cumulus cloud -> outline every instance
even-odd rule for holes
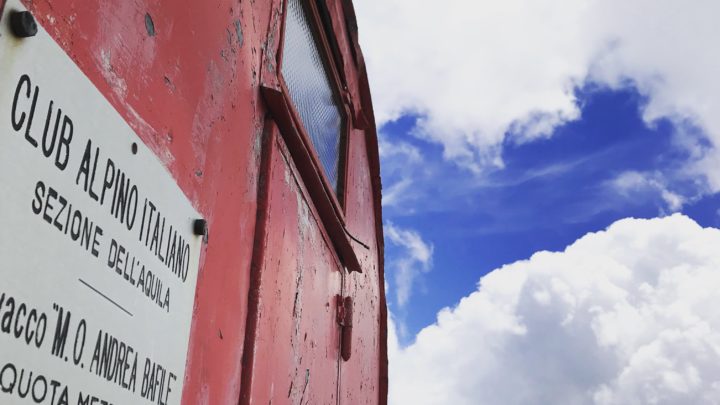
[[[676,215],[650,220],[627,219],[616,222],[605,231],[586,235],[561,252],[538,252],[529,259],[502,267],[482,278],[477,291],[466,297],[454,308],[441,311],[436,323],[422,330],[411,345],[403,348],[390,340],[391,404],[651,404],[716,404],[720,397],[720,313],[717,303],[720,299],[720,230],[701,227],[688,217]]]
[[[401,308],[409,301],[415,281],[421,274],[426,273],[431,270],[432,265],[433,245],[423,240],[420,234],[413,230],[401,228],[389,222],[384,225],[384,235],[386,240],[400,249],[400,253],[391,258],[386,266],[389,271],[393,273],[395,282],[394,286],[396,294],[396,301]]]
[[[647,99],[641,114],[649,125],[661,118],[669,118],[679,127],[695,129],[679,134],[686,137],[686,146],[697,152],[688,168],[707,178],[707,187],[714,192],[720,190],[720,154],[716,148],[720,143],[720,82],[716,78],[720,65],[720,54],[715,49],[720,30],[716,17],[720,14],[720,3],[715,0],[534,0],[447,0],[442,2],[426,0],[364,0],[356,3],[378,121],[383,123],[409,113],[421,116],[414,134],[443,145],[446,157],[478,172],[488,167],[503,167],[502,146],[505,141],[523,142],[552,135],[553,128],[580,117],[581,109],[575,96],[576,89],[590,84],[614,88],[633,86]],[[690,135],[696,128],[710,138],[710,142]]]

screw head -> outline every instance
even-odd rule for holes
[[[194,234],[200,236],[207,237],[207,221],[204,219],[196,219],[193,224],[193,230]]]
[[[28,11],[23,11],[19,12],[15,12],[10,15],[10,26],[15,36],[22,38],[32,37],[36,35],[38,31],[37,24],[32,14]]]

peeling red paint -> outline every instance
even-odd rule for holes
[[[22,0],[36,18],[165,165],[194,206],[208,221],[210,236],[201,260],[182,403],[190,405],[252,403],[304,403],[385,404],[387,391],[386,322],[382,259],[383,255],[379,168],[376,137],[364,63],[358,47],[351,1],[319,0],[314,7],[326,7],[328,31],[334,38],[331,53],[351,123],[348,146],[347,191],[342,207],[334,195],[318,198],[324,190],[320,177],[306,175],[312,167],[312,152],[302,160],[286,128],[289,122],[273,114],[266,89],[284,92],[279,72],[284,4],[283,0],[255,1],[217,0],[208,2],[178,2],[170,0]],[[354,305],[351,359],[340,360],[340,326],[336,321],[335,295],[352,296]],[[356,260],[359,272],[346,273],[349,258]]]
[[[286,147],[275,126],[271,124],[267,135],[267,182],[262,193],[266,194],[260,236],[256,241],[257,248],[263,253],[254,258],[254,284],[257,288],[251,300],[250,333],[245,343],[252,347],[252,353],[246,353],[245,365],[253,370],[243,381],[241,404],[293,403],[335,403],[337,391],[340,335],[340,328],[336,321],[335,297],[342,293],[342,282],[345,272],[312,202]]]

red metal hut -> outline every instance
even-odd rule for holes
[[[0,227],[0,403],[211,404],[385,404],[387,393],[386,313],[378,146],[369,86],[351,0],[183,1],[159,0],[0,0],[0,191]]]

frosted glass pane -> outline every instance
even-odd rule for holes
[[[300,0],[289,0],[286,18],[282,67],[281,71],[295,107],[316,150],[328,179],[337,193],[338,187],[341,135],[343,127],[343,120],[312,30]]]

